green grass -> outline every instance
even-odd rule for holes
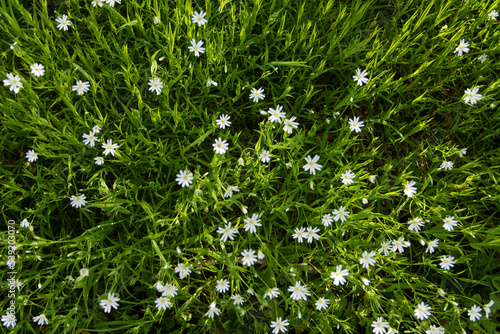
[[[0,76],[19,75],[24,86],[15,95],[5,84],[0,88],[1,210],[3,223],[0,264],[5,268],[0,275],[3,291],[8,292],[8,221],[16,221],[16,278],[23,284],[12,299],[6,292],[0,300],[3,315],[15,299],[16,333],[194,333],[270,333],[277,316],[288,320],[290,333],[372,333],[372,323],[381,316],[399,333],[426,333],[431,325],[442,326],[449,333],[497,333],[498,326],[500,170],[499,21],[487,19],[491,10],[500,10],[500,1],[426,0],[274,1],[196,1],[122,0],[120,5],[93,7],[90,1],[37,0],[33,1],[0,0]],[[299,125],[290,135],[260,112],[283,104],[287,118],[294,116]],[[157,310],[155,302],[161,295],[153,285],[160,281],[180,288],[168,310]],[[412,244],[402,253],[378,254],[381,243],[403,237]],[[292,236],[297,227],[319,227],[321,240],[299,243]],[[324,227],[321,218],[343,205],[350,213],[349,219]],[[261,250],[266,258],[251,267],[241,265],[241,252],[248,249]],[[475,304],[482,308],[493,299],[490,316],[472,322],[466,312]],[[306,285],[311,295],[304,301],[295,301],[288,290],[296,281]],[[99,302],[111,292],[120,295],[119,308],[105,314]],[[222,243],[217,230],[228,222],[239,229],[234,239]],[[349,271],[346,285],[335,286],[330,276],[338,264]],[[314,175],[304,171],[305,157],[319,155],[322,169]],[[259,213],[262,225],[254,235],[244,231],[245,218]],[[479,86],[482,97],[474,106],[464,102],[464,90]],[[174,180],[181,169],[194,173],[193,185],[183,188]],[[430,318],[418,321],[413,312],[421,301],[432,306]],[[83,137],[97,124],[101,129],[95,148],[83,143]],[[358,260],[365,251],[377,252],[375,265],[365,270]],[[191,39],[202,40],[207,51],[198,57],[187,50]],[[352,77],[358,68],[369,72],[369,83],[358,87]],[[104,156],[101,146],[108,138],[119,145],[115,156]],[[212,145],[219,136],[230,144],[226,154],[215,154]],[[71,90],[77,80],[90,81],[90,90],[81,96]],[[190,22],[193,11],[206,11],[207,25],[199,26]],[[67,32],[58,30],[55,19],[67,13],[72,23]],[[188,264],[193,272],[182,280],[173,270],[179,262]],[[164,84],[160,95],[149,91],[148,80],[157,76]],[[84,194],[88,204],[78,209],[71,207],[70,196]],[[407,222],[419,216],[425,223],[420,232],[409,231]],[[360,134],[350,130],[348,120],[356,116],[365,124]],[[227,279],[232,286],[225,295],[215,291],[216,280]],[[221,113],[230,115],[231,127],[220,130],[215,124]],[[456,265],[448,271],[440,268],[441,256],[454,256]],[[251,88],[264,88],[265,98],[257,103],[249,99]],[[443,218],[453,215],[459,223],[451,232],[443,229]],[[29,70],[34,62],[45,65],[45,75],[36,78]],[[470,44],[470,51],[460,56],[453,52],[463,38]],[[410,198],[402,190],[408,181],[416,181],[417,194]],[[436,252],[429,254],[420,242],[440,239]],[[341,175],[350,169],[356,176],[352,185],[342,185]],[[329,308],[318,312],[314,304],[321,296],[330,300]],[[222,313],[212,319],[204,316],[213,301]],[[278,299],[263,299],[264,293],[275,286],[281,291]],[[45,313],[50,325],[38,326],[31,318]],[[240,294],[246,300],[242,306],[233,306],[232,294]],[[258,159],[264,149],[273,155],[268,165]],[[37,162],[27,162],[26,153],[32,149],[38,154]],[[443,161],[452,161],[455,167],[448,171],[438,169]],[[229,199],[222,196],[229,186],[240,187]],[[89,268],[89,277],[80,277],[79,269]],[[103,155],[105,163],[99,167],[93,160]],[[24,218],[32,228],[19,227]],[[209,78],[219,85],[207,87]],[[375,183],[369,181],[370,175],[377,175]],[[478,57],[487,54],[484,64]],[[162,23],[153,24],[156,15]]]

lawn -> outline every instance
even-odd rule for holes
[[[500,0],[425,0],[217,0],[0,0],[0,122],[0,177],[2,294],[0,298],[2,330],[7,333],[387,333],[498,333],[500,295],[500,70]]]

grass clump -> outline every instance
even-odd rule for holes
[[[496,333],[498,329],[498,228],[499,192],[498,1],[243,1],[30,1],[2,0],[0,6],[1,59],[1,158],[2,260],[5,295],[1,300],[3,330],[24,333],[123,332],[222,333],[304,332],[375,333]]]

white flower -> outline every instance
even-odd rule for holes
[[[86,205],[86,197],[83,193],[82,195],[72,195],[70,198],[72,207],[79,208]]]
[[[441,259],[440,267],[443,269],[448,270],[450,270],[450,268],[454,267],[455,261],[454,262],[454,257],[450,256],[442,256]]]
[[[412,231],[419,232],[424,224],[424,221],[419,217],[415,217],[417,218],[411,219],[408,221],[409,227],[408,227],[410,231]]]
[[[443,220],[443,228],[448,231],[452,231],[453,230],[456,225],[457,227],[458,221],[454,219],[456,218],[453,216],[449,216],[444,219]]]
[[[57,26],[58,29],[61,30],[67,31],[69,26],[71,26],[71,22],[72,21],[68,20],[68,16],[65,14],[63,14],[62,17],[58,17],[55,19],[57,23],[60,23]]]
[[[49,325],[49,322],[47,318],[44,314],[42,314],[38,316],[31,318],[34,320],[32,321],[36,323],[40,326],[41,326],[45,324]]]
[[[362,281],[365,286],[369,286],[371,282],[369,282],[371,281],[365,278],[362,278]]]
[[[258,90],[254,88],[252,88],[250,96],[250,99],[254,101],[252,102],[259,102],[259,100],[261,100],[265,98],[265,95],[263,94],[264,90],[263,88],[259,88]]]
[[[190,275],[191,271],[187,265],[183,263],[178,263],[174,271],[179,274],[179,278],[183,280],[186,276]]]
[[[284,122],[283,132],[284,131],[288,133],[288,134],[292,134],[293,129],[298,127],[298,123],[293,121],[297,118],[294,116],[289,119],[285,119]]]
[[[269,119],[270,120],[268,121],[281,123],[283,118],[287,117],[285,112],[282,112],[283,108],[283,106],[278,104],[276,108],[277,109],[269,108],[268,113],[270,114]]]
[[[28,159],[28,161],[32,163],[36,161],[38,158],[38,154],[33,150],[29,150],[26,154],[26,159]]]
[[[354,117],[353,119],[349,119],[348,123],[349,123],[351,132],[352,131],[356,131],[357,133],[361,132],[361,127],[365,126],[363,121],[359,121],[359,117]]]
[[[489,318],[489,314],[491,313],[491,309],[490,308],[494,305],[494,301],[492,300],[490,300],[490,302],[488,304],[484,305],[485,317],[488,318]]]
[[[363,198],[362,201],[363,204],[366,205],[370,202],[369,201],[367,198]]]
[[[278,298],[280,294],[279,290],[276,286],[275,288],[270,288],[264,293],[263,298],[270,298],[268,299]]]
[[[297,301],[302,299],[302,300],[306,301],[307,300],[307,296],[310,296],[310,292],[308,291],[306,286],[301,285],[301,281],[297,281],[294,286],[290,286],[288,289],[289,292],[292,292],[291,297],[292,299]]]
[[[177,295],[178,287],[168,283],[166,285],[162,286],[162,288],[158,290],[161,292],[162,292],[162,296],[166,297],[173,298]]]
[[[351,212],[347,211],[345,207],[341,206],[340,207],[338,210],[336,208],[333,212],[334,216],[334,220],[337,221],[340,219],[344,223],[349,216]]]
[[[176,176],[175,182],[176,180],[180,186],[184,187],[188,187],[192,184],[193,180],[193,174],[188,172],[187,170],[181,170]]]
[[[454,53],[458,53],[459,56],[462,56],[463,54],[464,53],[468,53],[469,51],[469,47],[468,49],[469,43],[464,40],[466,39],[461,39],[459,45],[455,50]]]
[[[428,242],[427,246],[426,253],[430,253],[431,254],[435,252],[434,248],[436,248],[438,247],[439,239],[435,239],[433,240]]]
[[[215,288],[217,292],[222,293],[226,293],[230,288],[230,284],[228,280],[222,279],[221,280],[217,280],[216,288]]]
[[[83,142],[85,145],[89,145],[90,147],[94,147],[95,143],[98,139],[99,138],[95,136],[93,131],[92,131],[88,134],[83,134],[82,137],[84,138]]]
[[[120,146],[117,144],[113,144],[111,139],[108,139],[107,142],[102,144],[102,148],[104,148],[103,154],[106,156],[110,153],[113,157],[114,156],[116,152],[115,149],[116,149]]]
[[[240,306],[243,305],[244,301],[243,297],[238,294],[233,294],[235,295],[231,296],[231,299],[234,300],[234,303],[232,304]]]
[[[329,299],[323,298],[325,297],[320,297],[316,302],[315,304],[318,311],[321,311],[323,309],[327,309],[329,306]]]
[[[103,165],[104,163],[104,159],[102,157],[98,156],[94,158],[96,166],[97,165]]]
[[[376,179],[377,175],[370,175],[368,179],[369,179],[369,181],[373,184],[375,184]]]
[[[216,119],[216,124],[218,125],[220,129],[225,129],[226,126],[230,128],[231,122],[229,121],[230,117],[229,115],[221,114],[217,120]]]
[[[90,86],[89,81],[84,82],[80,80],[79,79],[73,87],[72,85],[72,91],[77,91],[78,96],[79,95],[82,95],[88,91]]]
[[[241,253],[243,265],[249,266],[249,267],[254,265],[257,260],[256,253],[254,250],[250,249],[251,250],[245,250]]]
[[[30,224],[29,223],[26,219],[24,219],[20,222],[20,226],[24,228],[28,228]]]
[[[228,149],[228,144],[226,140],[223,140],[219,137],[220,138],[216,139],[214,144],[213,145],[214,150],[216,153],[217,154],[225,154]]]
[[[458,153],[460,157],[462,157],[467,154],[467,148],[463,148],[465,149],[461,149]]]
[[[271,160],[269,159],[273,156],[268,152],[270,151],[264,150],[263,151],[260,155],[259,158],[262,162],[263,163],[267,163]]]
[[[422,302],[418,304],[416,309],[414,311],[415,317],[419,320],[424,320],[429,318],[431,314],[430,313],[431,307],[423,302]]]
[[[307,156],[305,159],[307,163],[303,166],[303,169],[310,172],[310,174],[314,175],[316,174],[316,170],[320,171],[322,169],[322,165],[318,164],[317,161],[319,161],[320,157],[321,156],[315,155],[314,158],[311,158],[311,156]]]
[[[496,20],[496,18],[497,18],[499,14],[496,10],[492,10],[488,15],[488,20]]]
[[[385,241],[381,243],[381,247],[378,251],[380,254],[383,253],[386,255],[389,255],[389,253],[392,249],[392,246],[390,241]]]
[[[306,229],[303,227],[299,228],[297,228],[294,230],[295,234],[293,234],[293,238],[296,239],[298,239],[298,242],[301,243],[303,242],[303,239],[307,237],[305,231],[306,233]]]
[[[30,65],[31,71],[31,73],[37,77],[43,76],[45,71],[44,67],[43,65],[38,63],[34,63],[31,67]]]
[[[487,56],[486,54],[482,54],[482,55],[478,57],[478,61],[479,60],[483,63],[487,60]]]
[[[197,42],[196,43],[195,39],[192,39],[191,42],[191,46],[187,47],[190,52],[194,52],[195,57],[199,57],[200,53],[205,53],[205,48],[202,47],[203,43],[203,41],[201,40]]]
[[[117,4],[119,4],[121,3],[121,0],[106,0],[107,5],[108,4],[112,7],[114,7],[116,1]]]
[[[470,310],[467,311],[467,313],[470,318],[470,320],[474,322],[482,317],[482,315],[480,312],[482,311],[481,307],[477,306],[478,305],[473,305]]]
[[[215,316],[213,315],[219,316],[221,312],[216,306],[216,303],[214,302],[212,302],[209,307],[209,309],[205,314],[205,316],[209,318],[213,318]]]
[[[453,168],[453,162],[449,161],[443,161],[439,168],[439,169],[450,170]]]
[[[257,258],[260,260],[261,260],[265,259],[265,255],[260,249],[257,254]]]
[[[149,91],[154,92],[156,92],[157,95],[159,95],[163,87],[163,82],[158,78],[157,77],[149,79],[148,84],[150,87],[149,86]]]
[[[4,327],[15,327],[17,323],[17,320],[15,314],[6,313],[5,315],[2,315],[1,320],[3,323]]]
[[[155,300],[156,308],[159,310],[166,310],[166,309],[171,307],[171,304],[170,299],[167,298],[163,296],[161,296]]]
[[[119,305],[118,302],[120,299],[118,295],[114,296],[116,295],[113,293],[108,293],[108,294],[107,298],[100,301],[100,306],[104,308],[104,312],[106,313],[110,313],[111,309],[112,308],[117,309]]]
[[[311,242],[312,244],[313,240],[319,240],[320,238],[320,236],[316,233],[321,231],[317,228],[308,227],[306,232],[307,240],[310,244]]]
[[[96,6],[102,7],[104,3],[104,0],[93,0],[92,3],[93,7],[98,7]]]
[[[360,68],[356,69],[356,75],[353,76],[353,78],[357,83],[360,86],[368,82],[368,77],[367,79],[368,74],[364,69],[362,72]]]
[[[96,125],[92,128],[92,132],[95,134],[100,133],[101,128],[97,125]]]
[[[85,268],[81,268],[79,272],[80,276],[83,277],[88,277],[89,275],[89,269]]]
[[[332,219],[331,214],[325,214],[322,219],[322,222],[325,227],[326,227],[330,226],[333,221],[333,217]]]
[[[349,275],[349,271],[346,269],[342,269],[342,265],[337,265],[336,267],[336,271],[331,273],[330,276],[330,278],[334,280],[333,284],[337,286],[340,284],[340,285],[344,285],[347,281],[344,277],[350,276]]]
[[[472,105],[476,104],[482,97],[482,95],[478,93],[479,89],[479,87],[474,87],[472,90],[469,88],[464,91],[465,95],[464,100],[467,104],[470,100],[470,102]]]
[[[194,13],[192,16],[192,23],[198,24],[198,26],[201,26],[207,23],[207,20],[203,17],[205,17],[206,13],[202,11],[198,12],[194,11]]]
[[[355,174],[350,170],[349,170],[345,173],[341,174],[341,182],[345,185],[349,185],[353,183],[353,179],[355,178]]]
[[[272,334],[278,334],[280,331],[284,333],[288,331],[286,327],[287,325],[288,327],[289,323],[286,319],[282,321],[282,317],[278,317],[277,319],[276,317],[276,321],[271,321],[271,323],[270,327],[273,328]]]
[[[427,329],[426,334],[444,334],[445,332],[444,328],[442,327],[437,327],[434,325],[430,325],[428,331]]]
[[[248,217],[244,219],[245,224],[244,229],[245,231],[249,231],[251,233],[256,233],[256,227],[259,227],[263,225],[259,223],[262,220],[258,219],[260,217],[256,214],[253,214],[252,217],[248,218]]]
[[[23,87],[23,82],[22,84],[21,79],[18,75],[14,75],[11,73],[7,73],[6,75],[7,77],[8,78],[3,80],[5,86],[10,86],[9,90],[14,92],[16,95],[19,91],[19,89]]]
[[[385,321],[386,320],[382,317],[378,317],[376,321],[373,321],[371,325],[373,328],[373,333],[376,334],[385,334],[386,332],[386,328],[390,327],[389,326],[389,323]]]
[[[156,16],[153,18],[153,23],[157,25],[157,24],[161,23],[161,21],[160,17]]]
[[[238,192],[240,191],[238,186],[228,186],[226,189],[226,190],[223,195],[224,198],[231,198],[233,196],[233,192]]]
[[[404,194],[409,197],[413,197],[413,195],[417,193],[417,189],[413,186],[417,183],[414,181],[409,181],[411,182],[406,182],[404,186]]]
[[[371,266],[373,266],[376,262],[377,261],[372,258],[376,255],[376,253],[372,251],[368,253],[366,250],[365,252],[363,252],[362,256],[359,260],[360,264],[362,264],[363,268],[367,269]]]
[[[399,251],[400,253],[404,253],[404,248],[410,246],[410,243],[406,241],[405,241],[404,237],[401,237],[397,240],[393,241],[393,245],[392,250],[395,252]]]

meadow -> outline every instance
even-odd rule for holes
[[[0,151],[1,267],[1,327],[4,333],[394,333],[498,333],[500,295],[500,108],[500,35],[500,0],[241,0],[0,0]]]

